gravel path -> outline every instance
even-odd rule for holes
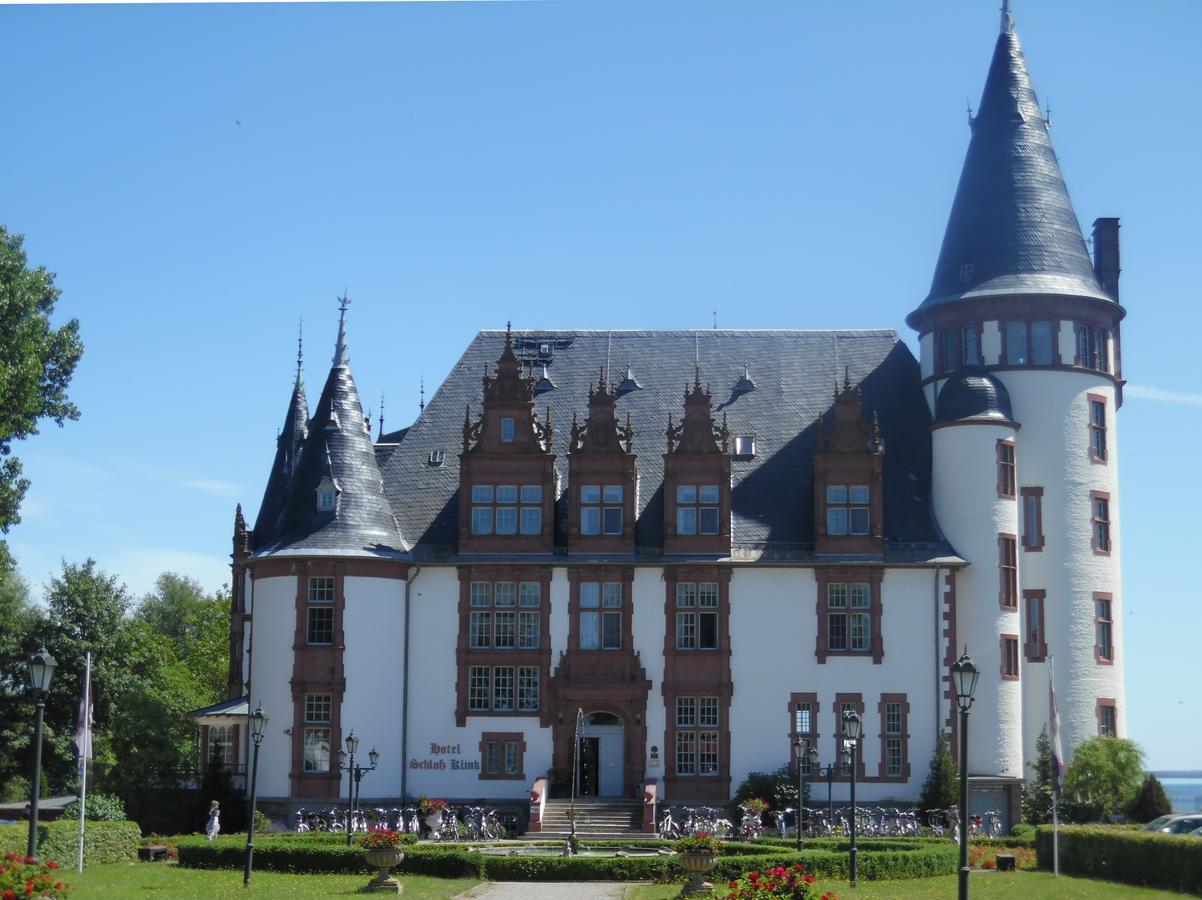
[[[563,883],[547,882],[491,882],[476,886],[467,892],[458,896],[457,900],[562,900],[569,897],[573,900],[622,900],[625,894],[625,885],[620,883],[592,882],[588,883],[574,882]]]

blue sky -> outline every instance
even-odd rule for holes
[[[224,581],[235,501],[256,511],[292,380],[297,319],[305,317],[307,378],[315,393],[327,370],[336,328],[335,295],[349,289],[352,367],[366,404],[386,394],[386,426],[406,425],[416,413],[420,377],[432,392],[479,327],[521,327],[709,327],[715,309],[722,327],[894,327],[914,346],[903,317],[926,296],[968,138],[964,105],[978,100],[998,27],[995,0],[775,2],[565,2],[0,7],[0,55],[9,90],[10,127],[0,145],[0,221],[25,237],[31,261],[56,271],[62,317],[78,316],[87,349],[71,390],[83,417],[17,447],[33,486],[9,541],[35,590],[66,560],[93,558],[141,593],[167,568],[216,587]],[[1197,650],[1199,588],[1182,561],[1196,557],[1191,522],[1199,498],[1193,452],[1202,437],[1202,381],[1195,362],[1202,319],[1194,284],[1202,188],[1198,172],[1201,3],[1016,0],[1015,19],[1040,98],[1053,106],[1053,137],[1080,221],[1122,216],[1124,372],[1130,383],[1119,419],[1129,728],[1156,767],[1202,768],[1202,701],[1184,676]]]

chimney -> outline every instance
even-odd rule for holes
[[[1103,290],[1119,301],[1120,254],[1119,249],[1119,218],[1097,218],[1093,224],[1093,245],[1095,273]]]

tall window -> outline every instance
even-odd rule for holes
[[[482,755],[481,766],[481,777],[487,779],[515,779],[521,777],[525,744],[523,735],[519,733],[508,733],[486,732],[482,735],[481,746]]]
[[[719,701],[716,696],[677,697],[676,704],[676,765],[677,775],[690,776],[714,776],[718,775]]]
[[[468,672],[468,709],[474,712],[537,712],[539,708],[538,666],[470,666]]]
[[[865,535],[869,534],[870,518],[870,490],[868,485],[853,485],[834,484],[826,486],[827,522],[827,534],[832,536],[847,535]]]
[[[1114,658],[1112,607],[1112,597],[1108,594],[1095,594],[1095,608],[1096,612],[1095,627],[1096,642],[1095,649],[1095,657],[1099,662],[1112,663]]]
[[[1042,487],[1021,487],[1023,525],[1022,530],[1022,540],[1024,551],[1041,551],[1045,543],[1042,527],[1042,499],[1043,491]]]
[[[541,585],[537,582],[472,582],[470,586],[469,645],[472,649],[538,649],[540,642],[540,619]]]
[[[1109,554],[1111,550],[1110,519],[1109,510],[1109,495],[1101,492],[1091,492],[1092,520],[1092,546],[1095,552],[1101,554]]]
[[[210,763],[215,762],[227,767],[234,763],[233,727],[226,725],[213,725],[208,727],[207,753],[206,758]]]
[[[500,420],[500,437],[502,442],[507,443],[512,443],[515,439],[515,419],[512,417],[502,417]]]
[[[521,535],[537,535],[542,533],[542,485],[492,485],[474,484],[471,489],[472,495],[471,530],[473,534]]]
[[[1031,323],[1030,338],[1031,364],[1037,366],[1045,366],[1052,365],[1054,360],[1054,334],[1053,323],[1049,321],[1035,321]]]
[[[1044,609],[1046,593],[1043,589],[1029,589],[1023,591],[1025,622],[1025,656],[1028,661],[1044,661],[1047,653]]]
[[[1014,680],[1019,678],[1019,658],[1018,637],[1014,635],[1002,635],[1001,640],[1001,674],[1003,679]]]
[[[579,620],[580,650],[621,649],[622,643],[623,586],[621,582],[581,582],[579,586]]]
[[[1002,608],[1011,609],[1017,609],[1018,597],[1018,578],[1016,548],[1016,538],[1012,535],[999,535],[998,541],[999,553],[999,603]]]
[[[306,643],[312,645],[329,645],[333,643],[335,587],[335,579],[331,577],[309,577],[308,582],[308,604],[306,616]]]
[[[623,485],[585,485],[580,488],[580,529],[582,535],[621,535],[623,530]]]
[[[799,759],[803,775],[808,777],[813,773],[808,752],[810,748],[816,746],[817,734],[816,709],[817,705],[816,696],[812,694],[806,695],[795,695],[791,707],[792,743],[799,739],[805,743],[804,751]],[[797,759],[796,754],[792,758]]]
[[[676,584],[676,647],[681,650],[705,650],[718,649],[719,644],[718,631],[719,600],[717,583],[682,583]]]
[[[906,701],[897,695],[883,695],[881,708],[882,760],[883,776],[889,778],[900,778],[905,776],[906,750]]]
[[[676,530],[678,535],[715,535],[719,533],[720,515],[720,491],[718,485],[676,485]]]
[[[1099,699],[1097,708],[1098,718],[1098,732],[1100,736],[1109,737],[1117,737],[1117,711],[1114,699]]]
[[[834,734],[836,739],[836,757],[839,761],[839,771],[843,777],[849,777],[851,772],[850,760],[844,751],[844,744],[842,736],[842,725],[844,713],[855,711],[862,716],[860,694],[854,694],[855,700],[837,700],[835,705],[836,719],[836,726]],[[862,751],[863,745],[862,739],[856,749],[857,761],[857,775],[860,776],[863,766],[863,756]]]
[[[827,649],[833,651],[870,652],[872,643],[870,587],[868,583],[838,583],[827,583]]]
[[[1015,448],[1014,443],[1008,440],[998,440],[996,447],[997,469],[997,492],[999,497],[1014,498],[1016,493],[1015,487],[1016,483]]]
[[[1095,461],[1102,462],[1107,461],[1107,435],[1106,404],[1104,399],[1095,399],[1091,396],[1089,403],[1089,430],[1090,458]]]
[[[1107,329],[1080,324],[1076,327],[1077,345],[1077,365],[1109,373],[1109,333]]]
[[[330,764],[331,724],[332,718],[332,698],[330,694],[322,693],[305,694],[305,714],[303,772],[324,772],[329,770]]]
[[[941,371],[951,372],[962,366],[975,366],[980,364],[979,344],[977,330],[975,324],[944,329],[941,333]]]
[[[1024,366],[1029,364],[1029,359],[1027,342],[1028,324],[1024,321],[1007,321],[1005,325],[1005,343],[1006,361],[1008,365],[1017,366]]]

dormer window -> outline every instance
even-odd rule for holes
[[[500,420],[500,433],[501,441],[505,443],[512,443],[515,439],[515,417],[502,417]]]
[[[676,492],[676,513],[677,535],[715,535],[719,533],[719,508],[720,494],[718,485],[689,485],[677,485]]]
[[[624,488],[620,483],[613,485],[585,485],[580,488],[580,534],[585,535],[621,535],[623,530],[623,510]]]
[[[739,458],[749,458],[754,456],[756,451],[755,444],[755,437],[750,435],[736,436],[734,442],[734,455]]]
[[[539,535],[542,530],[542,485],[486,485],[478,484],[472,486],[471,533],[479,535],[495,534],[500,535]]]
[[[828,484],[826,489],[827,507],[827,534],[832,536],[853,535],[868,535],[870,530],[870,489],[868,485],[860,485]]]
[[[319,484],[317,490],[317,510],[320,512],[331,512],[336,509],[337,493],[335,486],[329,477],[325,477]]]

